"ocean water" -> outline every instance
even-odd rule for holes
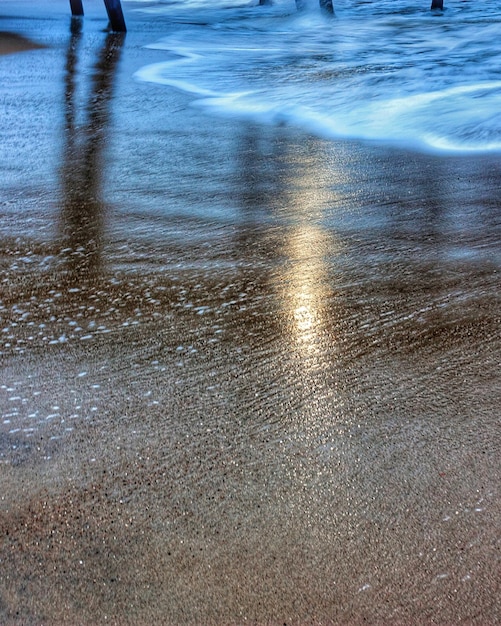
[[[165,51],[165,61],[143,67],[136,75],[136,79],[162,84],[189,92],[195,96],[195,105],[215,114],[230,115],[276,124],[293,124],[327,138],[349,138],[398,144],[415,149],[448,153],[475,153],[499,151],[501,147],[501,49],[498,44],[501,34],[501,7],[499,3],[446,0],[444,11],[431,11],[429,0],[379,0],[375,2],[335,0],[335,18],[324,17],[313,0],[305,12],[297,13],[294,0],[275,0],[271,6],[257,6],[255,2],[191,1],[146,3],[138,1],[129,3],[133,10],[148,13],[156,20],[165,20],[167,34],[150,45]]]

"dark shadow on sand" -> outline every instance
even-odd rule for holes
[[[31,50],[45,48],[45,46],[20,35],[19,34],[6,31],[0,31],[0,55],[9,54]]]
[[[71,35],[67,51],[65,83],[65,141],[62,171],[63,204],[61,214],[61,234],[63,251],[66,261],[67,278],[71,281],[94,276],[99,272],[101,265],[101,247],[103,232],[103,216],[105,207],[101,197],[101,186],[104,174],[103,153],[111,114],[110,105],[113,93],[114,78],[125,35],[108,32],[95,66],[89,98],[85,108],[86,119],[82,125],[77,122],[78,114],[81,106],[77,99],[78,83],[78,52],[82,35],[82,22],[80,18],[71,18]]]

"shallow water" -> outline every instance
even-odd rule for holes
[[[496,3],[446,2],[444,12],[430,12],[428,3],[419,1],[336,2],[334,19],[323,17],[313,3],[305,13],[296,13],[292,0],[280,0],[271,7],[258,7],[244,4],[239,8],[229,8],[227,3],[196,3],[156,3],[145,10],[156,19],[170,21],[173,32],[151,44],[163,50],[172,58],[141,69],[137,75],[140,79],[177,87],[197,96],[199,106],[209,111],[269,122],[289,122],[325,137],[345,137],[396,143],[420,149],[444,152],[498,152],[501,148],[501,118],[498,107],[501,90],[500,52],[497,42],[501,33],[501,12]]]
[[[500,414],[501,390],[499,158],[496,152],[464,156],[398,148],[386,141],[356,142],[297,131],[306,118],[265,119],[211,114],[194,94],[138,79],[160,62],[161,75],[225,93],[258,81],[263,104],[272,94],[261,76],[255,77],[236,42],[254,24],[253,46],[283,28],[295,63],[323,67],[323,59],[300,54],[302,31],[317,22],[321,32],[310,45],[322,49],[328,26],[316,15],[296,16],[289,5],[188,12],[185,6],[128,2],[126,40],[105,35],[97,5],[79,30],[70,31],[66,3],[53,3],[50,15],[18,16],[19,2],[6,24],[35,40],[43,33],[47,48],[0,61],[2,106],[0,294],[0,622],[7,624],[222,624],[495,623],[499,620]],[[219,56],[200,76],[196,63],[165,65],[164,37]],[[444,19],[461,14],[451,6],[442,18],[417,9],[389,16],[382,5],[365,27],[408,20],[444,29]],[[281,47],[269,66],[282,98],[305,97],[287,84],[296,74],[278,64]],[[360,28],[372,4],[356,5]],[[339,1],[334,25],[343,25],[347,11]],[[219,36],[235,44],[236,52],[222,51]]]

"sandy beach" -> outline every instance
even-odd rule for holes
[[[127,37],[106,33],[102,2],[91,3],[84,21],[72,24],[66,3],[3,2],[0,11],[0,185],[0,623],[5,626],[134,625],[499,624],[501,620],[500,572],[501,238],[499,155],[437,156],[373,144],[318,139],[289,126],[267,126],[203,114],[187,94],[134,79],[140,67],[164,59],[166,51],[144,48],[162,27],[139,11],[127,11]]]

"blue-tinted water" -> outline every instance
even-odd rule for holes
[[[382,0],[375,2],[335,1],[335,19],[322,17],[314,1],[309,11],[297,14],[294,0],[276,0],[271,7],[261,7],[251,3],[206,2],[202,1],[145,3],[139,1],[130,3],[138,11],[145,11],[166,22],[166,36],[150,44],[165,50],[165,61],[142,68],[136,78],[178,88],[196,94],[198,106],[215,113],[241,116],[274,123],[291,123],[327,137],[345,137],[396,143],[427,150],[470,152],[497,151],[501,149],[501,49],[498,44],[501,36],[501,6],[495,2],[472,2],[446,0],[444,12],[430,12],[428,0]]]

